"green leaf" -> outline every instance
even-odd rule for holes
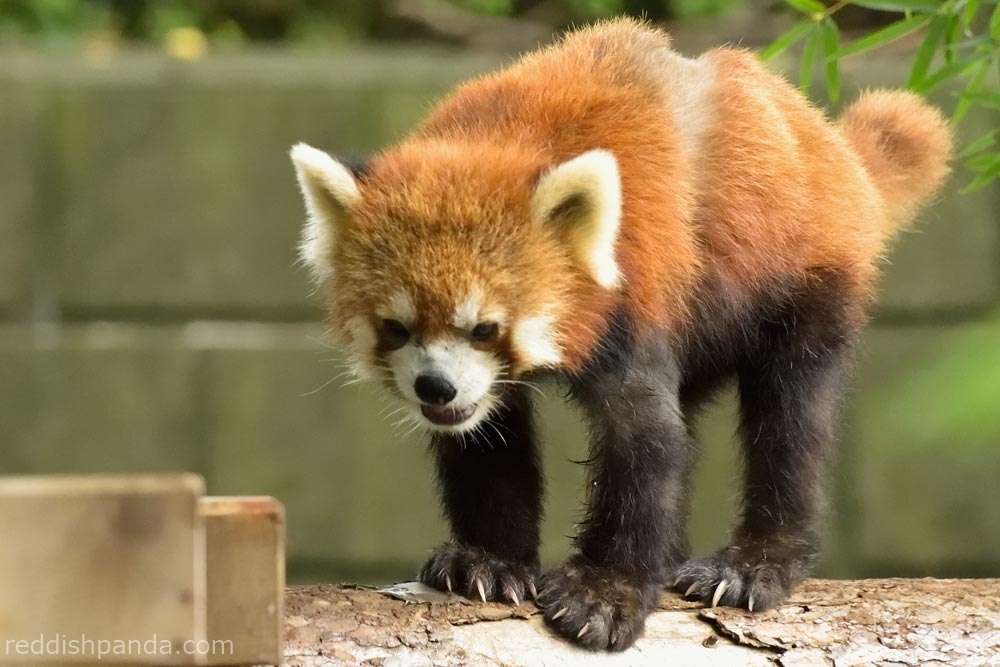
[[[974,66],[975,70],[965,91],[960,98],[952,117],[952,122],[956,124],[962,120],[971,107],[974,102],[972,95],[980,92],[986,80],[989,70],[989,60],[983,60]]]
[[[881,29],[867,35],[853,42],[840,51],[839,56],[845,57],[859,54],[895,41],[924,27],[931,19],[931,15],[917,15],[897,21]]]
[[[822,25],[823,37],[825,76],[828,97],[831,102],[838,102],[840,93],[840,83],[839,60],[836,56],[839,49],[839,28],[833,20],[827,17]]]
[[[948,16],[934,16],[929,25],[924,38],[915,56],[906,87],[912,88],[926,77],[928,70],[940,43],[945,37],[949,22]]]
[[[963,73],[981,61],[991,57],[990,52],[980,52],[970,56],[943,66],[912,88],[913,91],[922,94],[926,94],[945,81]]]
[[[1000,40],[1000,5],[998,5],[991,15],[989,23],[989,35],[995,39]]]
[[[972,24],[978,11],[980,5],[979,0],[968,0],[962,12],[961,21],[961,26],[963,30],[969,28]]]
[[[992,147],[997,144],[997,133],[995,130],[987,133],[970,142],[957,157],[964,158]]]
[[[974,37],[968,37],[952,45],[952,50],[958,52],[956,51],[964,50],[968,51],[979,47],[983,45],[989,45],[992,47],[993,41],[991,37],[987,35],[979,35]]]
[[[800,40],[814,28],[813,24],[809,23],[801,23],[796,25],[780,36],[765,49],[760,55],[761,60],[768,60],[777,56],[783,53]]]
[[[988,185],[1000,176],[1000,154],[994,154],[996,159],[992,166],[980,172],[974,180],[962,190],[963,194],[978,190]]]
[[[786,4],[787,4],[799,11],[810,15],[819,13],[820,14],[825,12],[826,8],[822,3],[817,0],[785,0]]]
[[[949,63],[954,61],[955,50],[963,31],[958,15],[952,15],[947,18],[948,25],[944,37],[944,48],[943,50],[945,61]]]
[[[994,153],[987,154],[979,155],[965,161],[965,164],[968,168],[978,172],[979,171],[987,170],[996,164],[1000,163],[1000,154]]]
[[[931,1],[909,0],[851,0],[850,4],[865,8],[881,11],[894,12],[934,13],[940,9],[940,3]]]
[[[963,99],[967,99],[974,104],[996,110],[1000,110],[1000,93],[965,92],[962,96]]]
[[[816,61],[823,38],[823,33],[822,28],[818,25],[814,25],[806,40],[803,50],[800,72],[800,81],[799,86],[803,93],[808,95],[812,81],[812,76]]]

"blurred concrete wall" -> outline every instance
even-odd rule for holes
[[[121,57],[98,68],[56,58],[9,58],[0,67],[0,473],[195,470],[206,475],[211,493],[274,494],[288,504],[290,565],[293,580],[410,577],[431,546],[444,537],[423,445],[382,418],[386,404],[368,387],[339,387],[337,354],[326,348],[305,275],[295,264],[296,235],[303,215],[287,155],[288,146],[302,140],[343,154],[365,153],[401,135],[451,83],[496,64],[492,59],[397,52],[361,52],[316,58],[279,52],[219,57],[188,66],[141,54]],[[823,570],[832,575],[1000,573],[1000,298],[1000,231],[997,189],[960,197],[955,188],[905,237],[888,263],[878,320],[859,353],[858,386],[845,419],[843,457],[833,483],[835,501]],[[564,555],[582,497],[583,431],[577,413],[562,407],[555,387],[542,404],[549,486],[545,557],[551,561]],[[738,490],[732,402],[725,399],[705,420],[694,524],[695,546],[705,550],[724,540]],[[854,81],[903,80],[891,63],[881,73],[853,72]],[[977,120],[980,132],[997,118]]]

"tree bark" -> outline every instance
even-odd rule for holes
[[[597,654],[577,649],[550,633],[536,608],[529,601],[518,606],[472,602],[456,596],[422,592],[422,588],[396,589],[396,597],[365,587],[317,586],[287,590],[285,664],[289,667],[356,665],[412,666],[477,665],[496,667],[615,665],[698,666],[711,665],[852,667],[873,665],[897,667],[946,665],[953,667],[1000,665],[1000,580],[889,579],[852,581],[812,580],[803,583],[786,605],[760,614],[729,608],[708,609],[664,593],[659,610],[648,619],[646,632],[634,647],[621,654]]]

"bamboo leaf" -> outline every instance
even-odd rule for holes
[[[959,17],[955,14],[947,18],[948,26],[944,38],[944,47],[943,52],[946,63],[954,62],[955,50],[963,31]]]
[[[833,20],[827,17],[822,26],[823,34],[823,40],[825,76],[828,97],[831,102],[838,102],[840,93],[840,83],[839,60],[836,56],[839,49],[839,28]]]
[[[961,21],[961,26],[963,30],[968,28],[972,25],[979,8],[979,0],[968,0],[962,12]]]
[[[840,51],[839,56],[844,57],[860,54],[892,42],[912,33],[920,29],[930,22],[932,17],[928,15],[917,15],[897,21],[883,28],[861,38],[853,42]]]
[[[990,131],[969,143],[957,157],[964,158],[992,147],[997,144],[997,131]]]
[[[802,39],[808,33],[813,29],[813,24],[809,23],[800,23],[781,35],[764,50],[760,55],[761,60],[768,60],[777,56],[786,51],[793,45]]]
[[[992,167],[996,164],[1000,164],[1000,154],[993,153],[976,156],[965,161],[965,164],[968,168],[978,172],[990,169]]]
[[[803,50],[800,73],[800,81],[799,86],[803,93],[808,95],[812,81],[812,76],[816,61],[823,38],[823,33],[820,25],[814,25],[806,40]]]
[[[912,88],[913,91],[922,94],[926,94],[946,80],[962,74],[982,60],[990,58],[991,54],[988,52],[980,52],[966,58],[952,62],[943,66]]]
[[[967,99],[977,105],[996,110],[1000,110],[1000,93],[965,92],[962,96],[963,99]]]
[[[952,122],[957,123],[961,121],[967,113],[975,101],[974,96],[979,93],[982,89],[989,71],[989,60],[983,60],[975,66],[975,70],[971,77],[968,85],[965,91],[960,98],[952,117]]]
[[[992,45],[994,40],[988,35],[979,35],[974,37],[968,37],[952,45],[952,50],[956,52],[963,50],[971,50],[983,45]]]
[[[946,32],[949,26],[949,18],[938,14],[931,20],[923,40],[915,56],[909,77],[906,86],[912,88],[926,77],[928,70],[941,42],[946,36]]]
[[[825,12],[826,8],[822,3],[817,0],[785,0],[786,3],[801,12],[812,15],[817,13],[821,14]]]
[[[933,13],[940,9],[940,3],[931,1],[909,0],[851,0],[850,4],[865,8],[881,11],[898,12]]]
[[[974,180],[962,190],[963,194],[978,190],[988,185],[1000,176],[1000,154],[995,154],[996,161],[992,166],[980,172]]]

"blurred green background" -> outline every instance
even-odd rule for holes
[[[738,0],[340,0],[0,1],[0,473],[194,470],[204,474],[212,494],[274,494],[287,505],[290,579],[384,581],[411,577],[431,546],[445,537],[424,445],[382,418],[387,406],[369,387],[340,387],[336,352],[329,349],[305,272],[295,264],[296,239],[303,214],[286,150],[300,140],[343,154],[363,154],[399,138],[454,82],[501,65],[573,22],[628,10],[666,23],[681,50],[690,54],[722,42],[764,46],[794,20],[770,3]],[[843,577],[886,575],[1000,575],[1000,190],[995,186],[960,196],[961,171],[947,193],[890,254],[876,320],[859,351],[857,381],[844,421],[841,460],[831,484],[834,498],[821,574]],[[542,406],[548,488],[544,557],[550,563],[564,556],[582,498],[584,439],[579,417],[550,386]],[[724,541],[739,490],[731,396],[704,418],[693,527],[694,546],[702,552]],[[849,101],[861,87],[904,82],[913,42],[843,65],[844,93]],[[998,125],[997,117],[985,111],[969,118],[960,135],[973,138]],[[858,11],[851,19],[860,30],[878,24],[882,16]],[[935,99],[946,107],[954,102],[946,90]],[[776,66],[795,69],[794,52]]]

